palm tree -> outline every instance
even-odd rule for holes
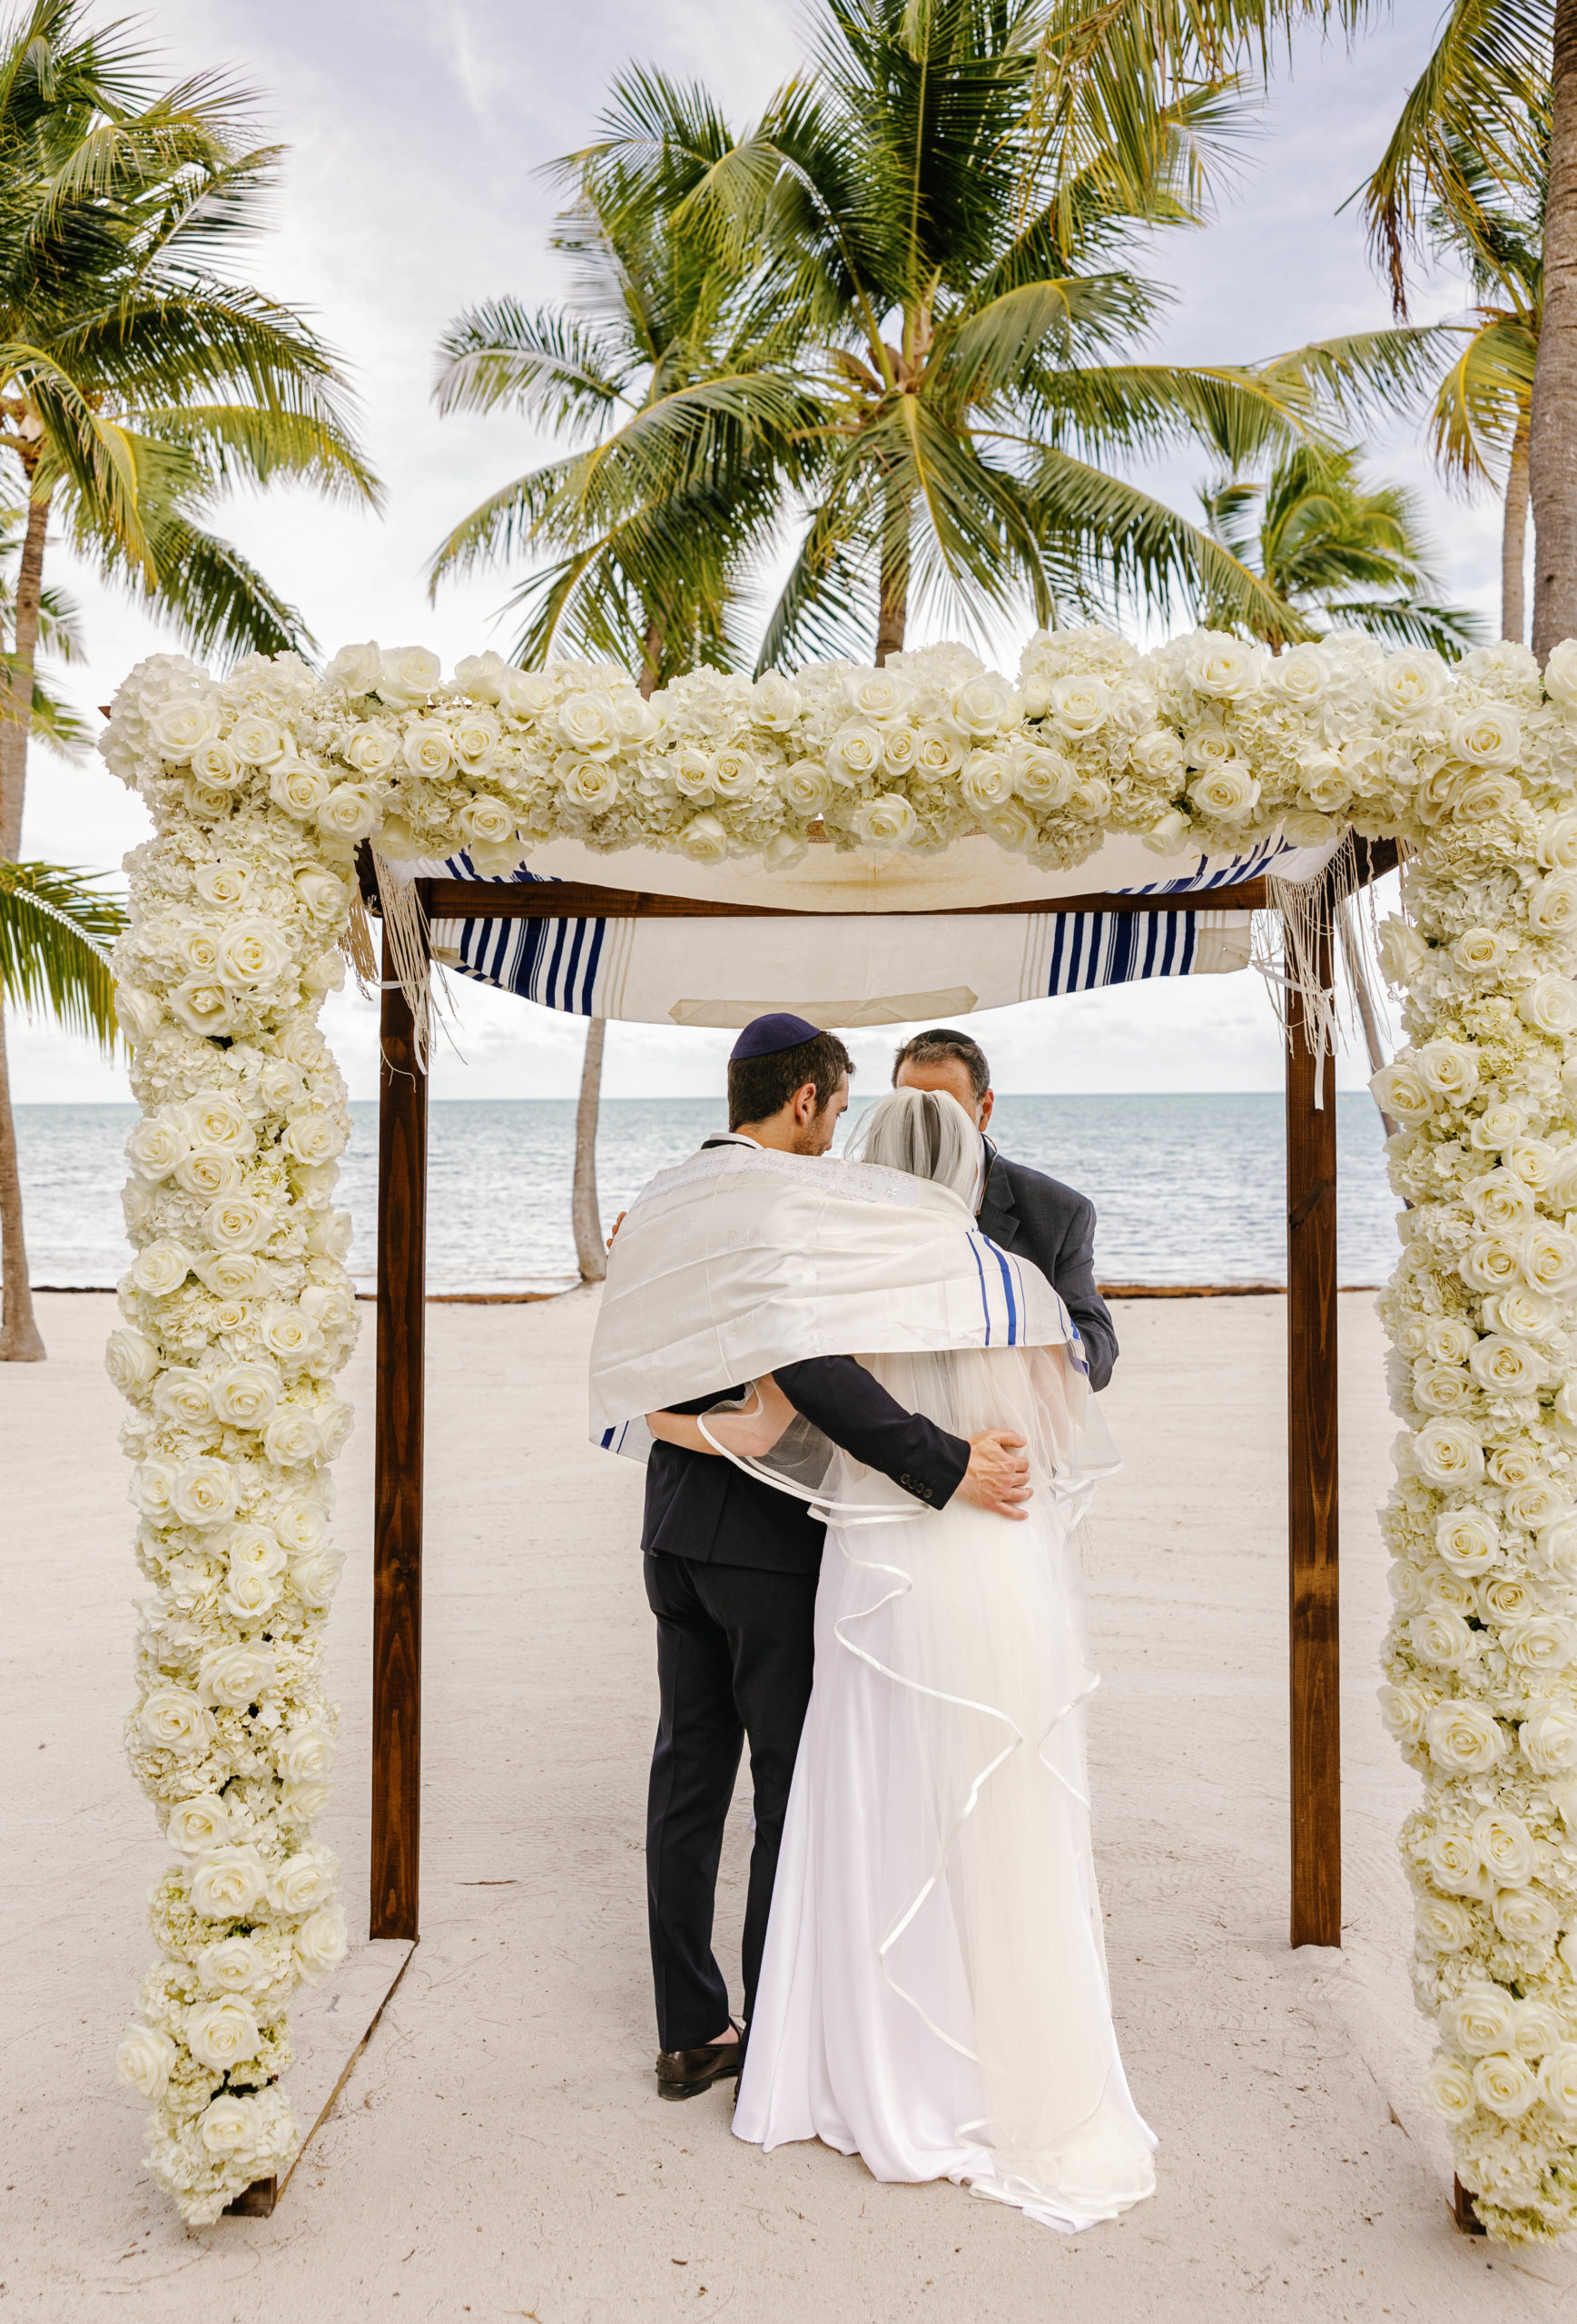
[[[0,861],[0,1087],[4,1087],[6,1064],[5,1014],[7,1004],[54,1015],[71,1029],[89,1035],[111,1051],[116,1038],[113,974],[107,949],[126,924],[123,908],[113,898],[99,893],[84,872],[44,863]],[[46,1353],[34,1315],[25,1241],[22,1199],[14,1118],[8,1102],[0,1108],[0,1279],[4,1288],[0,1313],[0,1357],[14,1361],[41,1361]]]
[[[1302,634],[1327,627],[1361,628],[1395,644],[1428,647],[1454,658],[1476,638],[1478,625],[1474,615],[1428,601],[1435,579],[1414,497],[1400,487],[1365,485],[1355,448],[1299,447],[1280,459],[1264,484],[1237,479],[1219,485],[1203,497],[1209,530],[1239,562],[1260,574],[1281,601],[1303,617]],[[1294,633],[1283,621],[1242,625],[1278,653]],[[1212,626],[1233,626],[1228,610],[1210,608]]]
[[[44,567],[52,519],[79,556],[142,600],[198,653],[229,655],[310,644],[300,619],[234,546],[209,528],[212,503],[235,483],[302,482],[320,493],[377,506],[379,487],[355,445],[336,359],[299,314],[220,272],[222,262],[260,225],[280,150],[250,143],[242,93],[213,74],[161,88],[124,25],[90,31],[84,0],[36,0],[0,26],[0,488],[25,516],[8,614],[7,695],[0,725],[0,862],[20,854],[28,742],[37,699],[34,665],[51,622]],[[8,1085],[0,1059],[0,1148],[14,1147]],[[0,1337],[0,1360],[36,1336],[29,1319]],[[7,1268],[6,1316],[21,1315],[27,1287]]]
[[[377,505],[378,487],[351,438],[336,359],[298,313],[220,275],[219,264],[259,227],[280,150],[249,143],[242,94],[213,74],[161,89],[124,26],[90,31],[84,0],[35,0],[0,30],[0,454],[27,502],[11,643],[11,718],[0,731],[0,855],[15,857],[20,842],[31,682],[51,512],[77,552],[153,606],[197,652],[275,651],[305,642],[301,620],[233,546],[207,528],[212,503],[234,482],[302,481],[319,492]]]
[[[643,696],[703,658],[727,668],[748,657],[733,621],[745,566],[771,534],[780,478],[803,467],[794,431],[814,416],[809,399],[782,368],[790,351],[766,310],[740,292],[731,271],[662,214],[642,215],[616,172],[593,182],[570,172],[571,202],[557,222],[552,244],[574,264],[574,303],[531,312],[508,297],[462,314],[442,338],[435,397],[440,411],[513,409],[587,446],[513,479],[460,521],[430,560],[431,594],[451,575],[527,553],[550,561],[518,585],[510,601],[524,619],[510,653],[527,666],[540,665],[556,645],[636,668]],[[589,1023],[577,1113],[572,1210],[581,1277],[599,1281],[606,1267],[596,1204],[595,1156],[605,1023]],[[692,129],[715,153],[727,149],[724,124],[701,114]]]
[[[1397,314],[1405,312],[1408,257],[1434,242],[1465,261],[1478,300],[1458,379],[1444,381],[1434,424],[1434,443],[1449,475],[1469,485],[1487,471],[1486,451],[1506,459],[1505,522],[1503,537],[1503,622],[1507,637],[1523,636],[1522,568],[1528,498],[1532,501],[1536,543],[1533,647],[1542,662],[1559,639],[1577,633],[1577,0],[1453,0],[1426,68],[1408,95],[1387,149],[1364,192],[1373,245],[1389,277]]]
[[[618,83],[602,141],[576,159],[588,183],[617,185],[643,216],[665,213],[686,240],[727,257],[793,340],[793,368],[814,395],[813,488],[782,483],[780,507],[809,500],[793,569],[765,627],[762,665],[817,653],[869,653],[872,615],[878,662],[903,644],[912,610],[929,598],[951,622],[971,627],[1026,601],[1044,622],[1060,605],[1097,610],[1120,593],[1163,609],[1174,596],[1278,618],[1261,577],[1238,565],[1217,539],[1113,473],[1114,464],[1192,436],[1236,469],[1307,434],[1326,400],[1417,375],[1422,336],[1385,333],[1303,350],[1267,366],[1170,366],[1137,360],[1136,347],[1166,301],[1125,260],[1156,227],[1199,222],[1211,161],[1236,123],[1236,85],[1217,76],[1160,88],[1106,69],[1099,44],[1080,68],[1046,66],[1052,18],[1035,0],[825,0],[813,68],[775,98],[760,124],[721,152],[694,133],[707,101],[648,74]]]

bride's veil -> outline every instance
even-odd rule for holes
[[[984,1140],[962,1107],[949,1093],[902,1088],[881,1098],[856,1127],[848,1145],[849,1158],[900,1171],[945,1186],[973,1207],[983,1171]]]

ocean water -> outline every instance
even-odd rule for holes
[[[1285,1280],[1284,1151],[1281,1095],[1001,1096],[991,1128],[1005,1153],[1071,1183],[1097,1203],[1097,1268],[1103,1281],[1155,1285]],[[568,1101],[437,1102],[430,1113],[429,1276],[431,1290],[559,1289],[576,1275],[569,1206],[576,1105]],[[113,1285],[128,1262],[120,1211],[123,1138],[138,1117],[134,1106],[21,1106],[17,1120],[32,1280],[39,1286]],[[1395,1261],[1396,1203],[1385,1180],[1380,1122],[1370,1097],[1359,1092],[1337,1098],[1339,1281],[1345,1284],[1382,1283]],[[601,1108],[597,1187],[606,1225],[656,1170],[682,1159],[726,1119],[722,1105],[708,1099],[606,1100]],[[370,1288],[375,1265],[377,1107],[359,1104],[340,1191],[357,1225],[351,1270]]]

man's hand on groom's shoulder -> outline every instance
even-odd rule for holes
[[[964,1476],[956,1490],[954,1498],[1019,1521],[1029,1514],[1023,1505],[1031,1496],[1024,1439],[1010,1431],[985,1431],[971,1439],[971,1458]]]

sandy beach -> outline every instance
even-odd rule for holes
[[[304,2319],[527,2318],[540,2324],[615,2324],[726,2311],[740,2324],[804,2319],[1172,2319],[1555,2317],[1577,2291],[1577,2254],[1511,2255],[1453,2231],[1445,2143],[1418,2094],[1430,2042],[1405,1984],[1411,1919],[1392,1840],[1414,1784],[1380,1728],[1373,1694],[1386,1592],[1374,1512],[1389,1475],[1379,1331],[1370,1294],[1344,1295],[1345,1949],[1287,1951],[1283,1302],[1276,1297],[1122,1303],[1123,1359],[1105,1405],[1128,1463],[1099,1503],[1086,1552],[1101,1688],[1089,1721],[1099,1850],[1116,2010],[1131,2086],[1160,2139],[1158,2195],[1119,2224],[1070,2240],[949,2186],[880,2186],[857,2162],[807,2145],[765,2156],[733,2139],[724,2095],[672,2107],[655,2096],[641,1849],[655,1685],[636,1541],[641,1472],[586,1445],[583,1377],[595,1294],[537,1305],[430,1310],[423,1935],[405,1978],[274,2214],[189,2233],[140,2169],[143,2104],[113,2081],[111,2056],[152,1954],[142,1909],[163,1846],[121,1758],[136,1578],[114,1397],[100,1364],[110,1297],[43,1298],[49,1364],[0,1375],[9,1615],[0,1636],[5,1991],[1,2309],[29,2318],[218,2324],[274,2311]],[[338,1536],[350,1557],[330,1652],[346,1728],[337,1797],[324,1834],[344,1856],[347,1902],[364,1935],[370,1648],[370,1310],[347,1384],[362,1420],[340,1468]],[[748,1803],[738,1802],[724,1868],[720,1956],[735,1960]],[[313,2020],[321,2044],[368,1980],[354,1962]]]

